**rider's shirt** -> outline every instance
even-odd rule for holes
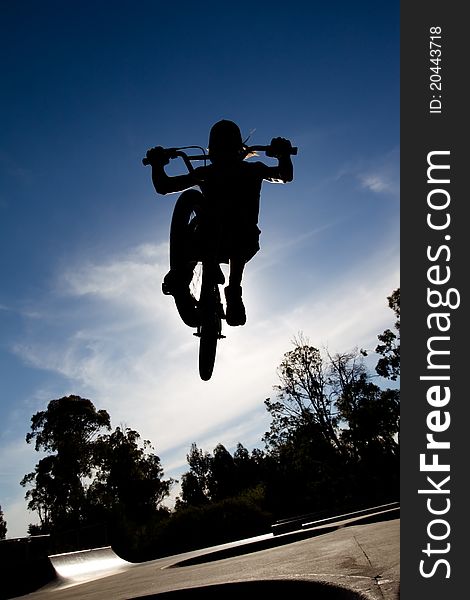
[[[261,162],[248,162],[238,161],[222,162],[197,168],[188,175],[181,176],[179,182],[171,191],[180,191],[196,186],[201,189],[204,209],[202,218],[195,232],[194,246],[203,252],[214,251],[214,243],[222,262],[228,262],[229,257],[242,256],[247,262],[259,249],[259,233],[258,223],[260,204],[260,193],[263,180],[274,182],[283,182],[279,167],[269,166]]]
[[[248,162],[240,161],[226,166],[212,164],[204,167],[195,168],[194,176],[208,203],[209,210],[224,229],[236,228],[239,232],[256,228],[258,223],[260,203],[260,193],[263,180],[276,181],[273,175],[274,169],[261,162]]]

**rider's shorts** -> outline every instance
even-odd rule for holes
[[[243,228],[239,231],[235,232],[231,242],[230,254],[233,256],[239,256],[243,258],[247,261],[254,257],[256,253],[260,250],[259,239],[261,231],[255,224],[253,227],[247,228]]]
[[[213,230],[196,232],[195,239],[195,244],[198,256],[204,256],[207,252],[212,253],[214,250],[220,262],[228,263],[231,258],[243,258],[246,262],[253,258],[260,249],[259,240],[260,230],[256,224],[238,227],[235,225],[231,224],[228,226],[221,226],[218,232],[214,232]]]

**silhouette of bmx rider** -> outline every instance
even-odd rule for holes
[[[232,327],[246,324],[246,315],[242,297],[242,279],[245,265],[260,249],[258,223],[262,180],[277,183],[291,182],[293,178],[293,166],[290,156],[291,142],[282,137],[272,138],[269,155],[278,159],[278,166],[269,166],[259,161],[245,163],[246,151],[239,128],[233,121],[221,120],[211,127],[208,145],[210,164],[196,168],[191,173],[175,176],[168,176],[164,168],[169,162],[168,154],[161,146],[150,149],[147,153],[147,158],[152,167],[152,181],[157,193],[164,195],[185,190],[198,186],[201,191],[191,190],[183,193],[198,195],[194,198],[204,209],[204,217],[193,240],[194,248],[191,260],[173,265],[164,279],[162,289],[165,294],[173,295],[176,302],[186,306],[185,314],[193,315],[183,320],[190,326],[197,326],[196,302],[189,289],[195,264],[205,256],[217,256],[218,263],[230,263],[229,284],[225,287],[226,309],[226,323]],[[224,283],[224,276],[217,263],[219,283]]]

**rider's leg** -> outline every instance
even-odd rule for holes
[[[187,262],[176,267],[172,267],[169,272],[165,275],[162,286],[163,293],[166,295],[173,295],[177,293],[185,292],[189,294],[189,285],[192,279],[195,263],[191,262]]]
[[[246,313],[242,298],[242,290],[241,283],[244,269],[246,262],[244,258],[240,256],[235,256],[230,258],[230,266],[229,285],[225,288],[226,308],[226,321],[228,325],[235,326],[244,325],[246,322]]]
[[[175,269],[171,269],[165,277],[162,286],[162,290],[164,294],[173,296],[180,316],[186,325],[193,327],[197,327],[199,323],[199,319],[197,311],[196,301],[190,290],[189,284],[190,284],[194,267],[194,263],[192,264],[188,263],[185,269],[179,272]]]
[[[230,264],[229,285],[233,287],[237,287],[241,286],[242,279],[245,266],[246,262],[243,257],[230,257]]]
[[[259,251],[259,237],[260,231],[256,225],[249,227],[232,227],[231,232],[231,240],[229,285],[225,289],[225,296],[227,301],[226,312],[226,323],[233,326],[240,325],[246,324],[246,313],[242,298],[242,289],[241,285],[245,264]]]

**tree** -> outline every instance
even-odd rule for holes
[[[294,350],[286,353],[278,371],[281,384],[275,387],[279,395],[275,401],[265,400],[266,407],[272,418],[271,427],[264,437],[270,466],[269,496],[279,507],[288,502],[292,508],[293,489],[298,510],[336,504],[343,501],[348,504],[354,504],[360,496],[397,496],[399,405],[399,390],[381,390],[371,380],[364,363],[365,352],[356,350],[334,355],[328,353],[324,356],[301,335],[294,343]],[[393,372],[398,373],[400,364],[395,362]]]
[[[4,515],[0,504],[0,540],[2,540],[6,538],[7,528],[7,524],[4,518]]]
[[[87,495],[90,504],[115,514],[118,513],[135,522],[144,522],[156,513],[165,497],[168,496],[173,479],[163,480],[163,470],[159,457],[153,453],[150,441],[146,440],[141,443],[139,433],[129,428],[122,429],[118,426],[112,434],[100,436],[95,445],[95,457],[96,471],[93,482],[90,486]]]
[[[192,443],[190,450],[186,457],[190,468],[189,472],[183,474],[181,482],[181,498],[179,501],[179,506],[189,505],[192,506],[200,506],[209,502],[209,475],[212,457],[206,452],[198,448],[196,444]]]
[[[347,444],[355,458],[364,458],[364,454],[371,448],[377,451],[394,455],[398,452],[398,443],[395,438],[399,428],[399,390],[382,390],[362,376],[358,381],[354,383],[350,392],[338,399],[338,406],[342,417],[347,424],[342,433],[342,438]]]
[[[254,449],[251,455],[247,449],[239,442],[233,455],[220,443],[214,449],[212,455],[199,449],[194,442],[187,457],[190,470],[182,475],[182,494],[176,505],[177,510],[188,506],[198,507],[238,496],[256,488],[263,482],[264,456],[262,451]]]
[[[280,383],[274,387],[278,397],[264,401],[271,418],[270,430],[264,434],[265,452],[256,449],[251,453],[239,443],[233,455],[220,443],[210,455],[193,444],[187,457],[191,469],[182,477],[182,499],[176,508],[223,505],[227,501],[253,498],[258,507],[269,511],[277,517],[304,512],[351,509],[367,502],[388,501],[397,497],[399,487],[399,391],[395,389],[382,389],[374,383],[365,363],[366,351],[356,349],[333,355],[313,347],[301,333],[294,341],[294,348],[285,354],[277,372]],[[399,376],[400,368],[399,335],[387,330],[378,339],[387,343],[376,348],[387,368],[386,374],[393,380]],[[389,297],[389,304],[396,314],[395,330],[399,333],[399,289]]]
[[[208,480],[209,495],[212,500],[217,502],[225,498],[236,496],[239,491],[237,484],[236,466],[233,457],[222,444],[218,444],[214,449],[212,459],[210,465],[210,470]]]
[[[34,471],[24,476],[20,483],[24,487],[30,485],[33,487],[27,491],[25,497],[28,501],[28,508],[33,511],[37,512],[40,520],[40,524],[37,533],[49,533],[55,524],[64,519],[64,514],[62,501],[63,497],[70,496],[70,491],[72,487],[76,487],[76,482],[74,478],[72,485],[68,484],[61,475],[60,470],[60,466],[56,468],[58,463],[57,456],[52,455],[42,458],[37,464]]]
[[[376,372],[381,376],[396,381],[400,374],[400,288],[398,288],[387,298],[389,307],[393,310],[396,318],[394,326],[397,333],[394,333],[391,329],[387,329],[381,334],[377,336],[381,344],[377,345],[375,352],[383,356],[379,360],[376,366]]]
[[[79,522],[83,517],[83,508],[85,504],[85,479],[91,477],[94,465],[94,444],[99,433],[104,429],[110,429],[110,416],[104,409],[97,411],[92,401],[74,395],[50,401],[46,410],[37,412],[31,419],[31,431],[26,436],[26,441],[30,443],[35,440],[35,450],[49,453],[39,461],[34,472],[25,475],[21,482],[22,486],[33,486],[26,493],[29,509],[38,512],[42,528],[46,530],[69,523]]]
[[[248,490],[255,488],[264,482],[265,457],[263,452],[257,448],[253,449],[251,456],[247,449],[239,442],[233,455],[233,459],[236,471],[237,489],[242,493]]]
[[[294,339],[294,349],[286,353],[277,373],[281,383],[274,388],[278,393],[278,401],[272,402],[269,398],[265,402],[266,407],[272,418],[271,430],[266,433],[263,439],[272,451],[288,440],[291,430],[301,425],[310,425],[315,427],[317,434],[323,437],[325,443],[339,451],[343,450],[338,433],[338,418],[333,391],[333,383],[329,373],[328,368],[318,349],[310,345],[301,334],[298,339]]]
[[[395,436],[398,431],[399,409],[399,391],[384,391],[372,383],[364,363],[364,352],[356,349],[351,351],[323,357],[318,349],[310,345],[302,335],[294,341],[294,350],[286,353],[278,371],[280,385],[275,386],[279,396],[276,401],[266,400],[265,405],[272,418],[270,431],[265,434],[264,440],[271,452],[292,441],[293,432],[302,430],[322,439],[323,453],[329,447],[346,457],[352,455],[358,457],[359,445],[364,446],[365,440],[380,439],[384,447],[395,449]],[[399,345],[387,357],[391,378],[399,373]],[[400,306],[395,292],[391,297],[391,304]],[[395,311],[399,316],[399,307]],[[320,448],[318,439],[316,445]]]
[[[395,390],[382,390],[371,382],[364,365],[361,353],[349,353],[337,354],[330,358],[331,379],[334,383],[336,398],[335,402],[340,420],[344,424],[341,434],[342,441],[346,443],[350,452],[357,459],[363,456],[365,448],[373,446],[376,451],[379,445],[383,452],[397,453],[398,447],[395,438],[399,428],[399,392]]]

